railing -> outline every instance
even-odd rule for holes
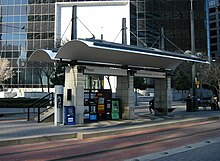
[[[35,109],[37,109],[37,115],[38,121],[36,122],[40,123],[41,122],[40,119],[40,114],[45,111],[54,106],[54,94],[52,93],[50,93],[32,103],[27,106],[27,112],[28,116],[27,117],[27,121],[30,121],[31,119],[30,109],[33,109],[33,113],[35,113]],[[47,108],[43,111],[41,111],[41,109],[46,107],[49,106],[48,108]],[[32,117],[33,118],[36,116]]]

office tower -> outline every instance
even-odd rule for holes
[[[219,0],[209,0],[209,12],[210,30],[210,44],[211,56],[213,60],[215,60],[219,61],[220,53],[220,29],[219,31],[220,23],[219,21],[220,19],[219,13],[220,9],[220,4]]]

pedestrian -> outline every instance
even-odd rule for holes
[[[151,101],[150,99],[149,105],[149,109],[151,115],[152,114],[154,110],[154,97]]]

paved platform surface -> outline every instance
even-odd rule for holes
[[[136,107],[135,112],[136,119],[132,120],[114,120],[102,121],[91,123],[79,125],[62,125],[56,126],[52,123],[43,123],[29,122],[25,119],[20,119],[16,116],[14,119],[0,118],[0,147],[3,146],[23,144],[30,143],[56,140],[76,138],[81,139],[111,135],[128,132],[147,129],[162,126],[168,126],[172,124],[180,124],[193,122],[204,121],[210,119],[220,119],[220,111],[211,111],[210,108],[205,109],[201,108],[197,111],[191,112],[186,112],[185,104],[180,102],[173,105],[174,108],[176,108],[174,112],[171,113],[167,116],[161,117],[150,115],[148,110],[144,106]]]

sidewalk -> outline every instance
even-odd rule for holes
[[[82,139],[104,136],[112,135],[129,132],[148,129],[153,128],[164,126],[168,126],[172,124],[182,124],[186,123],[199,122],[212,119],[220,119],[220,111],[201,110],[193,112],[186,112],[185,105],[180,103],[172,106],[176,108],[174,112],[170,113],[168,116],[160,117],[147,114],[149,113],[148,109],[136,107],[135,113],[136,119],[132,120],[113,120],[103,121],[86,124],[80,125],[76,125],[56,126],[52,123],[43,123],[29,122],[25,120],[0,120],[0,147],[5,146],[39,142],[48,141],[67,139],[75,139],[73,138]]]

